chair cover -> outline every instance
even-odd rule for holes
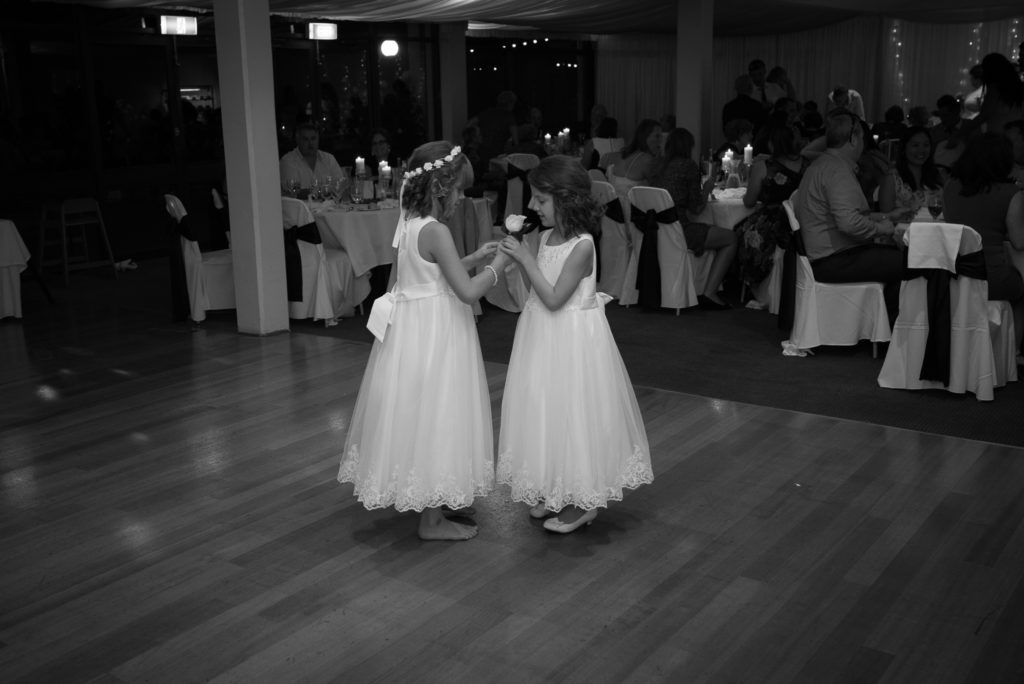
[[[993,342],[993,351],[996,368],[996,386],[1001,386],[1010,381],[1017,381],[1019,375],[1016,360],[1016,356],[1018,352],[1016,344],[1017,339],[1012,307],[1008,301],[988,301],[990,326]],[[1015,269],[1024,275],[1024,250],[1016,250],[1009,241],[1005,241],[1004,246]]]
[[[603,182],[607,181],[607,177],[604,172],[600,168],[588,169],[588,174],[593,181],[599,181]]]
[[[660,307],[678,310],[697,305],[697,290],[694,278],[695,265],[692,253],[688,250],[680,221],[670,194],[664,189],[637,185],[629,190],[630,220],[633,227],[633,247],[626,273],[626,282],[620,303],[627,305],[639,302],[643,305],[645,297],[650,302],[658,301]],[[640,283],[660,283],[660,292],[655,288],[654,296],[640,293]],[[656,235],[656,241],[645,240],[650,235]],[[634,291],[628,287],[633,283],[638,284]],[[659,273],[655,279],[652,274],[655,269]]]
[[[819,346],[855,346],[861,339],[876,342],[888,341],[892,335],[884,300],[882,283],[874,282],[850,283],[821,283],[816,281],[808,258],[796,247],[792,320],[789,343],[799,349],[808,349]],[[794,192],[790,199],[783,202],[792,230],[798,234],[799,226],[792,206],[798,194]],[[802,246],[802,240],[796,239],[795,243]]]
[[[194,322],[199,323],[206,319],[206,310],[235,309],[235,295],[231,249],[202,253],[189,225],[187,212],[178,197],[165,193],[165,208],[173,221],[182,260],[179,266],[172,250],[172,283],[183,278],[187,291],[189,315]],[[183,276],[174,274],[179,268],[183,270]]]
[[[592,184],[592,194],[599,204],[606,208],[601,223],[601,235],[599,243],[599,269],[598,290],[616,298],[620,299],[630,255],[631,243],[620,200],[612,185],[605,181],[594,180]]]
[[[539,164],[539,157],[533,154],[523,153],[513,153],[506,156],[507,167],[506,198],[504,217],[513,214],[524,215],[529,202],[530,196],[530,187],[527,180],[528,172]]]
[[[996,377],[989,320],[988,285],[986,279],[964,275],[963,265],[958,268],[958,262],[980,256],[981,238],[971,227],[951,224],[915,222],[910,224],[905,237],[908,247],[908,269],[923,269],[918,276],[903,282],[900,294],[900,311],[894,327],[892,338],[878,381],[880,387],[910,389],[935,388],[957,393],[973,392],[978,400],[992,400]],[[948,352],[948,358],[942,370],[948,369],[948,379],[928,379],[936,376],[927,368],[929,359]],[[948,325],[948,336],[939,333],[931,324],[941,325],[943,334]],[[945,273],[947,277],[937,278],[933,276]]]
[[[349,255],[342,249],[325,248],[317,240],[320,234],[315,228],[315,220],[307,204],[302,200],[282,196],[282,213],[283,225],[286,231],[299,231],[295,241],[301,262],[301,301],[289,301],[289,318],[322,320],[331,324],[336,318],[351,316],[354,311],[369,294],[371,289],[368,273],[355,279]],[[303,228],[313,226],[312,235],[302,236]]]

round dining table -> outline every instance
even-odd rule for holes
[[[375,267],[392,263],[394,258],[393,239],[400,215],[396,200],[391,203],[356,205],[330,202],[313,204],[311,208],[325,247],[346,250],[352,265],[354,276],[358,278]],[[464,198],[452,216],[441,220],[448,226],[459,255],[464,256],[476,250],[483,243],[492,239],[493,201],[482,198]]]

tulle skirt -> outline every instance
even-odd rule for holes
[[[653,481],[648,441],[633,388],[607,322],[603,307],[550,311],[531,296],[518,321],[503,397],[497,473],[498,482],[511,486],[511,499],[533,505],[543,500],[549,510],[557,511],[569,505],[588,510],[622,499],[624,489],[631,489]]]
[[[491,490],[493,483],[493,428],[488,387],[472,310],[450,293],[416,300],[398,302],[384,342],[374,341],[354,409],[337,480],[352,483],[358,500],[368,509],[393,506],[401,512],[445,505],[460,509]]]

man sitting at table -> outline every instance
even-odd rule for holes
[[[314,183],[322,184],[329,177],[336,180],[341,178],[342,171],[335,157],[330,153],[318,150],[319,136],[316,126],[310,122],[303,122],[296,126],[295,134],[296,148],[282,156],[280,160],[280,179],[284,195],[293,195],[303,199],[307,198]],[[294,183],[298,184],[298,191],[294,189]]]
[[[903,273],[903,257],[900,249],[893,245],[894,225],[889,216],[869,213],[869,206],[854,170],[864,149],[864,129],[856,115],[845,109],[832,109],[826,120],[826,150],[807,169],[800,184],[794,208],[799,223],[806,252],[816,280],[828,283],[862,282],[869,281],[885,283],[885,298],[890,320],[894,320],[897,312],[899,286]]]

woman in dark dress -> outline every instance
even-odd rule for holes
[[[1014,249],[1024,249],[1024,192],[1017,187],[1009,176],[1013,165],[1012,151],[1005,136],[994,132],[988,132],[971,139],[951,170],[951,178],[944,188],[944,218],[946,222],[970,226],[980,235],[987,273],[989,301],[1008,300],[1013,308],[1018,355],[1024,330],[1024,279],[1011,262],[1003,242],[1009,242]]]
[[[701,309],[718,310],[731,308],[718,294],[718,290],[734,259],[736,252],[736,235],[728,228],[690,221],[689,214],[699,214],[704,208],[715,181],[715,172],[702,185],[700,169],[692,158],[692,152],[695,142],[693,135],[686,128],[676,128],[668,136],[665,142],[664,153],[652,177],[651,186],[667,189],[678,211],[688,249],[698,256],[706,250],[715,252],[704,290],[697,298]]]
[[[734,230],[739,236],[738,262],[741,279],[751,290],[768,276],[772,269],[776,248],[785,249],[790,242],[792,233],[787,216],[782,204],[798,188],[807,163],[797,149],[795,137],[791,127],[784,125],[776,125],[769,131],[767,141],[771,157],[754,161],[750,174],[746,193],[743,200],[746,207],[753,207],[760,202],[761,207],[737,224]]]

